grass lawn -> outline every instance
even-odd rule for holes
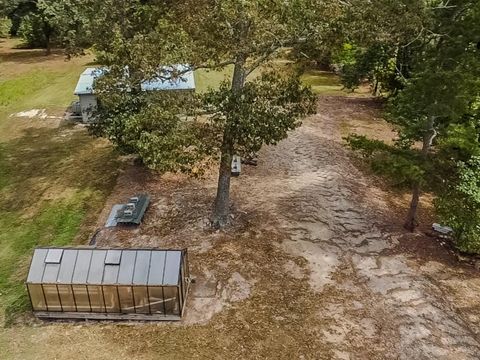
[[[195,83],[196,87],[196,92],[202,93],[206,91],[210,88],[215,88],[219,86],[221,82],[225,80],[230,81],[233,74],[233,66],[228,66],[222,70],[218,71],[199,69],[194,72]]]
[[[323,95],[330,95],[345,96],[351,94],[351,93],[343,89],[343,87],[338,76],[330,72],[312,69],[307,69],[301,77],[302,82],[306,85],[311,87],[312,91],[316,94]],[[229,66],[220,71],[215,71],[200,69],[194,72],[197,92],[204,92],[209,88],[215,88],[224,80],[230,81],[233,74],[233,66]],[[289,62],[277,61],[273,68],[279,71],[284,71],[284,68],[289,68]],[[249,79],[259,74],[262,70],[255,70]],[[356,91],[356,94],[364,92],[364,88]]]
[[[316,70],[308,70],[300,77],[305,85],[311,86],[313,92],[317,94],[326,95],[340,95],[344,94],[340,80],[335,74],[324,71]]]
[[[14,314],[24,311],[29,306],[24,283],[32,250],[37,245],[64,245],[74,242],[85,243],[98,214],[115,182],[118,164],[110,146],[104,141],[92,138],[82,129],[60,119],[66,106],[74,99],[73,90],[79,75],[91,58],[75,59],[67,63],[61,54],[45,57],[41,51],[11,49],[16,42],[10,40],[0,44],[0,127],[0,321],[9,322]],[[33,109],[44,109],[48,117],[18,117],[12,114]]]

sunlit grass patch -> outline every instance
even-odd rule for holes
[[[194,72],[194,75],[196,90],[197,93],[204,93],[210,88],[214,89],[218,88],[220,84],[224,81],[230,81],[233,74],[233,66],[228,66],[220,70],[215,70],[199,69]]]
[[[48,85],[52,77],[56,75],[43,72],[39,72],[35,71],[16,78],[7,80],[0,82],[0,109],[11,106],[17,102],[22,101],[28,96],[43,88]]]
[[[310,86],[313,92],[317,94],[328,95],[343,95],[346,93],[343,89],[343,87],[338,76],[330,72],[309,69],[302,75],[301,79],[304,84]]]
[[[83,227],[91,227],[88,221],[94,221],[104,202],[114,185],[119,164],[110,146],[105,142],[93,139],[83,130],[73,131],[66,126],[56,129],[36,129],[29,132],[23,137],[2,144],[0,163],[0,226],[0,280],[1,305],[5,309],[7,323],[17,313],[25,310],[28,306],[25,289],[23,284],[27,275],[29,259],[33,249],[37,246],[64,245],[72,243]],[[66,140],[60,135],[68,133]],[[82,242],[88,240],[83,237]]]

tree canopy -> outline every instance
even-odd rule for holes
[[[215,226],[224,226],[228,223],[230,207],[229,194],[232,155],[257,151],[265,144],[274,144],[287,136],[288,131],[298,126],[302,117],[313,111],[314,96],[299,81],[295,71],[276,75],[273,57],[279,50],[318,35],[336,13],[330,2],[307,0],[290,2],[276,1],[208,1],[193,2],[187,0],[168,4],[151,1],[114,2],[98,1],[92,3],[93,14],[91,24],[98,28],[109,25],[109,31],[94,41],[100,60],[110,68],[103,86],[99,85],[102,108],[94,132],[107,136],[124,150],[139,153],[148,165],[161,170],[198,171],[197,163],[206,156],[219,157],[219,183],[212,220]],[[162,94],[143,94],[137,90],[140,82],[159,76],[158,70],[163,64],[184,63],[192,70],[201,68],[222,69],[229,65],[233,67],[232,80],[195,98],[173,97]],[[263,75],[256,77],[251,74],[260,67]],[[171,78],[176,78],[182,74],[170,73]],[[129,77],[123,76],[128,67]],[[266,65],[272,65],[269,72]]]
[[[314,97],[299,81],[295,66],[279,68],[276,58],[281,51],[293,49],[289,59],[313,58],[338,70],[345,87],[353,90],[365,82],[371,83],[374,95],[387,97],[386,118],[396,129],[398,137],[394,146],[355,135],[348,138],[349,144],[370,159],[375,170],[394,177],[397,184],[412,188],[412,201],[404,227],[414,229],[417,223],[417,208],[422,191],[436,191],[438,215],[458,233],[480,242],[480,231],[471,229],[479,214],[472,209],[461,214],[451,210],[459,198],[470,204],[475,204],[474,182],[467,180],[470,169],[475,169],[479,155],[480,73],[480,4],[473,0],[430,1],[420,0],[337,0],[252,1],[242,0],[190,0],[172,1],[142,0],[87,0],[79,2],[68,0],[15,0],[0,2],[0,11],[12,20],[12,32],[39,40],[48,50],[50,42],[63,46],[69,55],[81,53],[84,48],[92,46],[99,62],[108,68],[108,73],[95,85],[100,102],[96,122],[90,127],[94,134],[107,137],[123,151],[138,154],[149,167],[162,171],[183,171],[200,175],[206,161],[217,160],[219,165],[218,189],[212,219],[215,226],[224,226],[229,220],[230,163],[234,154],[244,155],[259,150],[264,144],[275,144],[301,123],[301,118],[314,111]],[[159,69],[168,64],[186,64],[188,69],[233,69],[231,78],[217,89],[212,89],[201,95],[140,92],[140,82],[160,77],[166,82],[182,76],[181,70],[159,73]],[[463,249],[475,249],[469,245],[462,244]]]
[[[389,109],[389,121],[395,125],[399,135],[396,148],[389,148],[364,138],[352,137],[348,140],[354,148],[369,149],[368,156],[376,156],[377,168],[384,172],[391,165],[405,164],[394,168],[395,177],[406,179],[405,183],[412,187],[413,191],[411,206],[405,224],[406,228],[413,230],[417,224],[416,213],[420,195],[422,188],[435,191],[438,196],[437,209],[446,224],[453,227],[460,240],[458,244],[462,250],[480,251],[480,233],[474,225],[479,223],[478,211],[460,206],[457,200],[461,199],[467,204],[475,204],[475,190],[474,181],[467,180],[467,174],[473,174],[477,163],[475,159],[479,152],[480,124],[479,112],[480,98],[480,54],[478,46],[478,34],[480,34],[480,8],[478,2],[465,0],[449,1],[448,6],[440,2],[432,4],[430,28],[421,31],[430,34],[428,39],[416,56],[417,60],[412,66],[411,74],[400,91],[390,98]],[[421,141],[421,151],[415,146],[417,141]]]

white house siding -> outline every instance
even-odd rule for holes
[[[97,104],[97,100],[94,94],[80,94],[79,97],[80,105],[82,113],[82,118],[83,122],[89,122],[92,114],[92,111],[96,109]]]

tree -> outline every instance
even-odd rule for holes
[[[456,240],[456,244],[460,250],[471,253],[480,253],[480,156],[472,156],[467,163],[461,162],[457,162],[457,167],[453,181],[449,181],[445,192],[436,201],[436,208],[442,220],[447,224],[453,228]]]
[[[412,67],[416,61],[416,54],[421,52],[431,35],[427,30],[430,25],[430,8],[425,0],[403,0],[399,1],[383,0],[364,1],[360,0],[351,0],[341,19],[343,40],[337,47],[332,49],[332,62],[338,66],[343,83],[347,89],[355,90],[363,82],[367,80],[372,84],[373,93],[378,96],[381,92],[393,94],[404,86],[405,80],[409,78]]]
[[[477,23],[480,15],[478,3],[461,0],[451,3],[451,7],[438,9],[436,15],[437,25],[434,29],[434,33],[439,34],[436,40],[426,52],[424,64],[420,65],[414,78],[393,102],[392,111],[394,122],[402,128],[402,138],[411,142],[418,140],[422,141],[422,155],[425,161],[430,154],[434,139],[439,135],[445,136],[449,124],[456,123],[463,120],[464,116],[472,112],[472,108],[478,100],[480,95],[479,67],[480,61],[478,50],[476,46],[478,33],[471,30],[480,29]],[[420,185],[417,181],[413,187],[411,205],[405,223],[406,229],[413,230],[416,226],[416,215],[420,194]]]
[[[64,48],[67,54],[77,52],[89,45],[88,41],[89,37],[87,24],[88,20],[83,12],[84,8],[78,4],[76,0],[37,0],[37,16],[43,21],[43,31],[45,39],[45,45],[48,55],[51,51],[52,40],[58,45]]]
[[[198,1],[186,0],[162,6],[155,2],[121,2],[116,4],[112,15],[110,7],[101,9],[105,2],[97,3],[97,21],[103,22],[107,13],[113,21],[110,33],[95,43],[107,65],[112,65],[119,78],[126,65],[132,73],[133,90],[140,80],[158,76],[159,67],[168,63],[181,62],[190,64],[191,69],[206,68],[219,69],[233,65],[233,75],[228,88],[224,83],[219,91],[209,92],[201,103],[213,113],[209,120],[218,134],[219,170],[218,186],[212,221],[215,227],[223,227],[228,223],[230,206],[229,198],[230,178],[232,155],[241,148],[258,150],[262,144],[276,143],[298,124],[298,118],[312,110],[312,97],[300,84],[297,79],[286,79],[270,75],[248,82],[247,78],[258,68],[264,69],[272,60],[279,50],[312,37],[319,37],[339,11],[337,4],[318,0],[300,0],[289,2],[275,0],[271,2],[230,0],[225,1],[207,0]]]
[[[32,47],[45,47],[47,55],[51,53],[51,46],[54,44],[66,47],[68,54],[75,51],[69,48],[72,43],[84,46],[88,44],[84,41],[89,37],[86,33],[86,19],[83,13],[84,8],[83,4],[73,0],[12,0],[7,2],[0,2],[0,13],[8,17],[12,22],[10,31],[14,35],[19,35],[23,37],[27,44]]]
[[[450,1],[448,6],[441,3],[432,9],[432,26],[428,31],[430,39],[418,57],[418,61],[412,71],[412,75],[402,90],[391,99],[389,120],[395,125],[399,133],[399,139],[395,150],[386,151],[384,146],[376,146],[376,150],[371,150],[374,144],[364,141],[370,149],[369,154],[380,154],[389,160],[393,159],[392,154],[399,154],[399,148],[404,150],[401,162],[411,165],[396,168],[401,173],[408,174],[409,182],[412,187],[412,198],[404,227],[412,231],[417,225],[417,210],[422,188],[427,185],[430,189],[445,191],[444,182],[449,182],[449,189],[458,189],[457,185],[452,185],[452,172],[456,172],[456,164],[461,160],[465,163],[472,154],[466,154],[466,146],[462,152],[449,152],[445,158],[445,144],[468,142],[469,132],[456,131],[452,132],[453,128],[468,128],[477,114],[480,95],[480,54],[477,46],[480,29],[480,3],[466,0]],[[354,137],[352,144],[357,147],[366,147]],[[422,143],[420,152],[415,146],[416,142]],[[475,133],[478,140],[478,124]],[[461,155],[468,158],[456,158]],[[412,172],[413,167],[419,171]],[[458,175],[457,180],[463,178]]]
[[[6,17],[1,17],[0,15],[0,38],[4,38],[9,36],[12,25],[12,23],[10,19]]]

